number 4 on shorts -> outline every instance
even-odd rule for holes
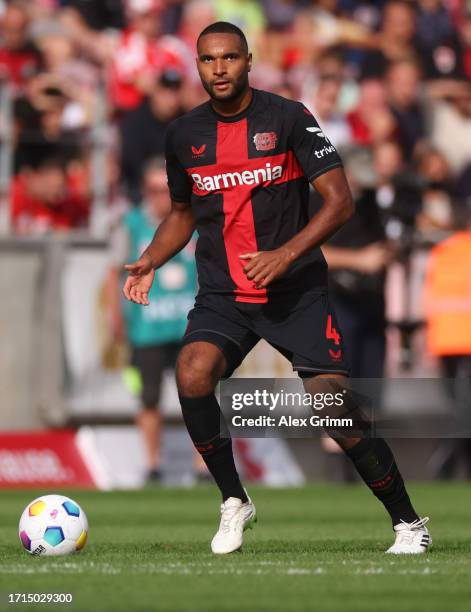
[[[332,316],[328,315],[327,321],[326,334],[326,338],[329,339],[333,339],[336,346],[340,344],[340,335],[338,331],[332,326]]]

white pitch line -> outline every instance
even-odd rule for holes
[[[107,574],[118,574],[122,572],[121,568],[116,568],[108,563],[98,563],[92,562],[81,563],[49,561],[35,559],[30,566],[27,561],[23,564],[11,565],[4,564],[0,565],[0,573],[11,574],[47,574],[51,573],[60,574],[81,574],[88,570],[91,570],[96,573]]]
[[[369,561],[345,560],[340,563],[334,561],[326,560],[315,566],[299,566],[295,561],[286,563],[282,561],[268,560],[250,560],[238,562],[226,559],[219,559],[214,561],[183,561],[154,563],[146,562],[126,566],[126,571],[132,574],[148,575],[238,575],[242,576],[257,575],[263,576],[274,575],[282,576],[349,575],[386,575],[390,576],[409,575],[430,575],[440,573],[446,574],[440,567],[432,568],[430,559],[422,559],[419,567],[405,567],[396,560],[385,560],[385,566],[368,565]],[[40,559],[25,559],[23,563],[7,564],[0,564],[0,573],[24,575],[41,574],[82,574],[91,570],[94,574],[109,575],[120,575],[125,569],[121,567],[116,567],[111,563],[82,560],[78,561],[59,561],[46,558]],[[351,565],[351,571],[345,570],[347,565]],[[359,566],[363,563],[364,567]]]

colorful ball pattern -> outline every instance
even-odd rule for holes
[[[85,546],[88,535],[88,523],[86,515],[77,502],[61,495],[46,495],[32,501],[23,511],[19,524],[19,536],[25,550],[34,555],[63,555],[78,552]]]

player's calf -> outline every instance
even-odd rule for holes
[[[353,394],[350,392],[344,395],[345,399],[341,408],[326,407],[329,417],[340,419],[349,416],[353,421],[353,427],[347,429],[339,427],[325,428],[327,433],[336,440],[352,462],[358,473],[372,492],[384,506],[391,518],[396,535],[396,543],[387,551],[398,554],[416,554],[426,551],[431,539],[425,524],[429,519],[420,519],[411,502],[391,449],[384,439],[372,437],[373,433],[372,424],[361,409]],[[339,385],[339,380],[323,377],[305,381],[305,387],[312,394],[320,390],[324,393],[330,391],[334,393],[345,391],[345,385]]]
[[[201,455],[221,492],[224,502],[230,498],[240,499],[242,503],[247,502],[247,497],[241,483],[235,466],[232,448],[232,442],[214,392],[215,385],[226,368],[224,356],[216,346],[206,342],[195,342],[184,346],[180,353],[177,364],[177,384],[183,417],[190,436],[197,450]]]

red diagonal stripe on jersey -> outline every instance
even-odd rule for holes
[[[239,254],[258,251],[257,246],[251,198],[251,189],[244,185],[224,191],[223,208],[225,217],[224,222],[223,234],[230,275],[236,286],[235,292],[237,301],[252,302],[267,302],[267,289],[255,289],[253,281],[249,280],[244,272],[243,267],[247,262],[239,259]],[[248,160],[247,129],[247,120],[245,119],[239,122],[233,123],[218,122],[217,129],[216,162],[219,167],[228,168],[239,164],[241,160]]]

